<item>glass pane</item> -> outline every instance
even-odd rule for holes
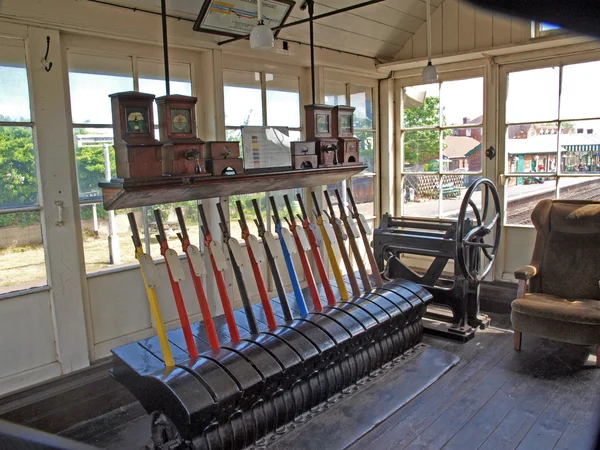
[[[47,285],[45,255],[42,239],[40,216],[39,212],[25,212],[27,213],[4,214],[0,215],[0,294],[40,286]]]
[[[595,118],[600,117],[600,85],[597,83],[600,76],[600,61],[579,64],[569,65],[563,66],[560,113],[561,119],[588,118]]]
[[[101,197],[101,191],[97,184],[107,179],[106,172],[110,174],[109,179],[116,176],[115,152],[113,145],[113,133],[112,129],[85,128],[74,128],[74,140],[76,155],[79,195],[81,199]],[[108,154],[108,160],[104,157]]]
[[[360,156],[359,154],[360,161],[364,163],[368,166],[366,170],[368,172],[375,173],[374,156],[374,132],[355,132],[354,136],[360,140]]]
[[[600,201],[600,178],[592,177],[581,178],[561,177],[559,180],[559,199],[578,200],[589,200]]]
[[[334,106],[341,105],[347,105],[346,98],[346,84],[330,81],[325,81],[325,104]]]
[[[409,128],[431,126],[439,126],[439,120],[440,103],[439,92],[439,84],[434,84],[409,87],[403,88],[403,128]]]
[[[477,172],[482,171],[482,140],[483,128],[469,128],[465,129],[443,130],[445,136],[443,142],[443,170],[447,171],[468,172],[466,171]]]
[[[513,72],[508,75],[508,88],[506,106],[506,123],[512,123],[556,120],[558,116],[559,86],[559,67],[554,67],[517,72]]]
[[[229,141],[236,141],[240,143],[241,146],[242,140],[241,129],[227,129],[225,133],[226,133],[226,140]]]
[[[354,127],[356,130],[361,129],[374,129],[373,120],[373,89],[370,87],[350,85],[350,105],[356,108],[354,114]]]
[[[0,208],[5,207],[25,206],[37,204],[38,200],[37,191],[36,164],[32,127],[0,127]]]
[[[481,176],[479,175],[472,175],[455,174],[451,175],[443,175],[441,180],[442,186],[442,217],[457,218],[461,207],[464,196],[469,186]],[[479,210],[480,214],[483,214],[481,189],[479,189],[470,197]],[[472,218],[476,217],[471,207],[467,208],[467,217]],[[491,215],[491,206],[488,212]]]
[[[435,171],[436,173],[439,169],[440,133],[437,129],[431,130],[407,131],[403,132],[404,166],[404,171],[409,172]]]
[[[273,196],[275,200],[277,207],[278,213],[281,221],[287,226],[287,224],[284,219],[286,216],[289,220],[289,215],[283,197],[285,194],[289,198],[292,209],[294,215],[301,214],[301,211],[297,201],[296,194],[298,193],[303,194],[303,188],[295,188],[297,189],[292,189],[275,191],[269,192],[269,196]],[[269,198],[269,206],[271,206]]]
[[[230,126],[263,125],[263,119],[261,87],[260,76],[259,72],[247,72],[223,70],[224,84],[224,93],[225,125]]]
[[[592,172],[600,172],[600,121],[593,121],[587,121],[565,122],[561,123],[561,133],[559,137],[560,152],[560,171],[563,173],[576,174],[584,174]]]
[[[279,75],[275,75],[267,73],[266,77],[267,93],[266,91],[267,103],[267,124],[271,126],[285,126],[293,128],[300,128],[300,103],[298,81],[298,77],[287,77]]]
[[[457,125],[478,125],[483,123],[483,77],[469,79],[445,82],[442,83],[440,97],[442,105],[442,122],[444,126]]]
[[[531,213],[538,202],[544,199],[554,199],[556,190],[556,178],[545,178],[543,184],[533,181],[531,177],[508,177],[506,181],[507,202],[506,215],[506,224],[531,225]]]
[[[8,40],[0,39],[0,121],[9,122],[27,122],[31,121],[30,104],[27,74],[25,58],[25,51],[23,41]]]
[[[352,178],[352,193],[360,213],[367,217],[375,216],[375,199],[374,195],[375,177],[371,176],[356,176]]]
[[[438,217],[439,213],[439,189],[440,177],[437,175],[424,175],[408,174],[403,176],[403,190],[402,201],[403,205],[402,214],[406,216]]]
[[[114,93],[134,90],[131,58],[121,58],[85,55],[69,53],[69,80],[72,116],[73,123],[112,124],[111,104],[109,95]]]
[[[301,131],[295,130],[289,130],[289,134],[290,142],[302,141],[301,140]]]
[[[152,94],[158,97],[166,95],[166,87],[164,69],[164,62],[158,60],[154,61],[150,60],[138,60],[139,92]],[[190,65],[186,64],[169,63],[170,95],[181,95],[192,96],[192,91]],[[154,105],[154,122],[158,125],[158,115],[156,103]]]
[[[558,123],[545,123],[541,124],[508,125],[507,130],[506,148],[507,158],[506,173],[538,172],[542,168],[546,171],[551,172],[556,171],[556,161],[558,138]]]
[[[241,242],[243,241],[241,231],[241,227],[239,223],[240,215],[235,202],[240,201],[246,222],[251,234],[258,237],[258,231],[254,220],[256,216],[251,199],[256,199],[263,215],[263,221],[266,220],[266,193],[256,193],[254,194],[246,194],[230,196],[228,200],[230,216],[230,234]]]

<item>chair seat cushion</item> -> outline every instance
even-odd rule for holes
[[[517,299],[512,302],[512,310],[518,313],[542,318],[574,323],[592,325],[600,325],[600,301],[587,299],[571,300],[546,294],[538,293],[533,293],[529,294],[525,294],[524,298]]]

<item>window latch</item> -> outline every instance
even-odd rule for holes
[[[63,216],[64,202],[59,200],[54,202],[54,203],[58,210],[58,219],[55,223],[55,225],[61,227],[65,225],[63,218]]]

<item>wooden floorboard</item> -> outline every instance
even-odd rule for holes
[[[596,449],[596,436],[600,423],[600,369],[591,366],[595,361],[588,358],[592,349],[542,339],[524,335],[521,353],[513,351],[513,336],[508,315],[491,314],[493,326],[485,330],[478,330],[474,339],[466,343],[425,335],[423,343],[454,353],[461,358],[460,363],[427,389],[355,442],[349,449],[443,449],[448,450],[469,449]],[[149,418],[136,402],[70,428],[64,435],[107,449],[143,449],[149,438]],[[29,410],[29,423],[43,419],[43,410],[32,405]],[[111,396],[110,384],[99,383],[95,395]],[[181,335],[171,334],[171,339],[184,346]],[[223,333],[227,333],[225,323],[218,323]],[[281,314],[280,307],[275,301],[276,314]],[[151,338],[145,345],[155,346]],[[59,411],[62,405],[53,405]]]

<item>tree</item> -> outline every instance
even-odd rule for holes
[[[419,164],[428,163],[432,160],[439,158],[439,134],[437,130],[417,130],[404,132],[404,158],[405,164]],[[404,110],[404,128],[411,128],[431,126],[437,126],[439,123],[439,97],[427,97],[422,106],[414,108],[408,108]],[[443,137],[451,133],[448,129],[443,132]],[[442,124],[446,121],[443,119]]]

